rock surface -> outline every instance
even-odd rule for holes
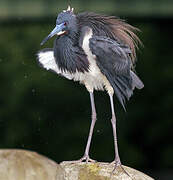
[[[114,165],[107,163],[99,163],[101,162],[93,163],[76,163],[62,162],[60,165],[53,161],[45,157],[34,152],[29,151],[25,150],[7,149],[3,149],[5,150],[0,150],[0,180],[153,180],[152,178],[136,170],[129,167],[123,166],[123,168],[119,167],[113,171]]]
[[[65,180],[154,180],[154,179],[148,176],[143,173],[132,168],[125,166],[121,166],[124,168],[118,167],[114,170],[114,165],[113,165],[109,163],[103,163],[99,162],[95,163],[87,163],[87,164],[83,162],[81,163],[77,163],[73,164],[68,162],[63,162],[59,165],[65,170],[66,175]]]
[[[12,149],[14,150],[7,149],[9,150],[3,149],[5,150],[0,150],[0,180],[64,180],[64,172],[62,168],[53,161],[45,157],[34,152],[23,150],[18,150]]]

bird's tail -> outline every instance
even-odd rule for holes
[[[136,74],[132,71],[130,71],[130,75],[132,79],[132,88],[133,90],[136,86],[137,89],[142,89],[144,86],[143,82],[142,82]]]
[[[144,85],[137,75],[134,72],[130,71],[130,79],[129,77],[121,76],[116,76],[116,79],[114,81],[113,86],[115,93],[117,97],[124,109],[125,110],[126,110],[125,107],[125,103],[127,99],[128,101],[133,94],[133,90],[136,89],[134,88],[141,89],[145,86]]]

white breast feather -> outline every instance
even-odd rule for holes
[[[85,53],[86,53],[89,63],[89,72],[85,73],[85,75],[86,77],[84,82],[88,90],[92,92],[94,89],[99,90],[104,90],[103,76],[98,67],[96,63],[96,56],[92,54],[92,53],[89,46],[89,40],[92,36],[93,34],[91,29],[90,28],[88,32],[86,32],[86,33],[83,40],[82,48],[83,48]]]

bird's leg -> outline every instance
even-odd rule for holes
[[[81,159],[82,161],[85,160],[86,160],[86,162],[90,161],[91,162],[95,162],[95,160],[90,159],[89,156],[89,151],[92,137],[95,124],[96,120],[96,110],[95,105],[93,92],[90,92],[91,110],[92,108],[92,120],[91,124],[88,138],[86,147],[84,155]]]
[[[115,169],[116,167],[121,165],[121,163],[118,150],[117,136],[116,127],[116,118],[114,108],[113,95],[109,94],[111,106],[112,116],[111,122],[113,131],[114,141],[115,155],[115,160],[111,163],[115,163]]]
[[[115,160],[110,164],[115,164],[113,171],[113,173],[115,169],[119,166],[124,172],[126,174],[130,177],[130,176],[126,170],[120,165],[122,165],[120,159],[118,149],[117,137],[116,126],[116,118],[114,108],[113,95],[109,94],[111,106],[112,116],[111,122],[113,131],[114,140],[115,156]]]

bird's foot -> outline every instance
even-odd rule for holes
[[[118,160],[116,159],[110,163],[110,165],[114,165],[114,170],[119,166],[121,166],[121,162],[118,158]]]
[[[110,163],[110,165],[114,165],[114,170],[113,168],[112,174],[115,172],[116,168],[121,168],[124,173],[131,178],[131,176],[129,174],[124,168],[121,163],[119,159],[115,159],[114,161]]]
[[[92,159],[88,156],[90,155],[85,155],[78,161],[82,162],[85,161],[86,163],[91,162],[93,163],[97,161]]]
[[[85,163],[92,162],[93,163],[97,161],[92,159],[88,156],[90,155],[84,155],[83,157],[78,160],[69,161],[65,161],[65,162],[74,163],[87,162]]]

